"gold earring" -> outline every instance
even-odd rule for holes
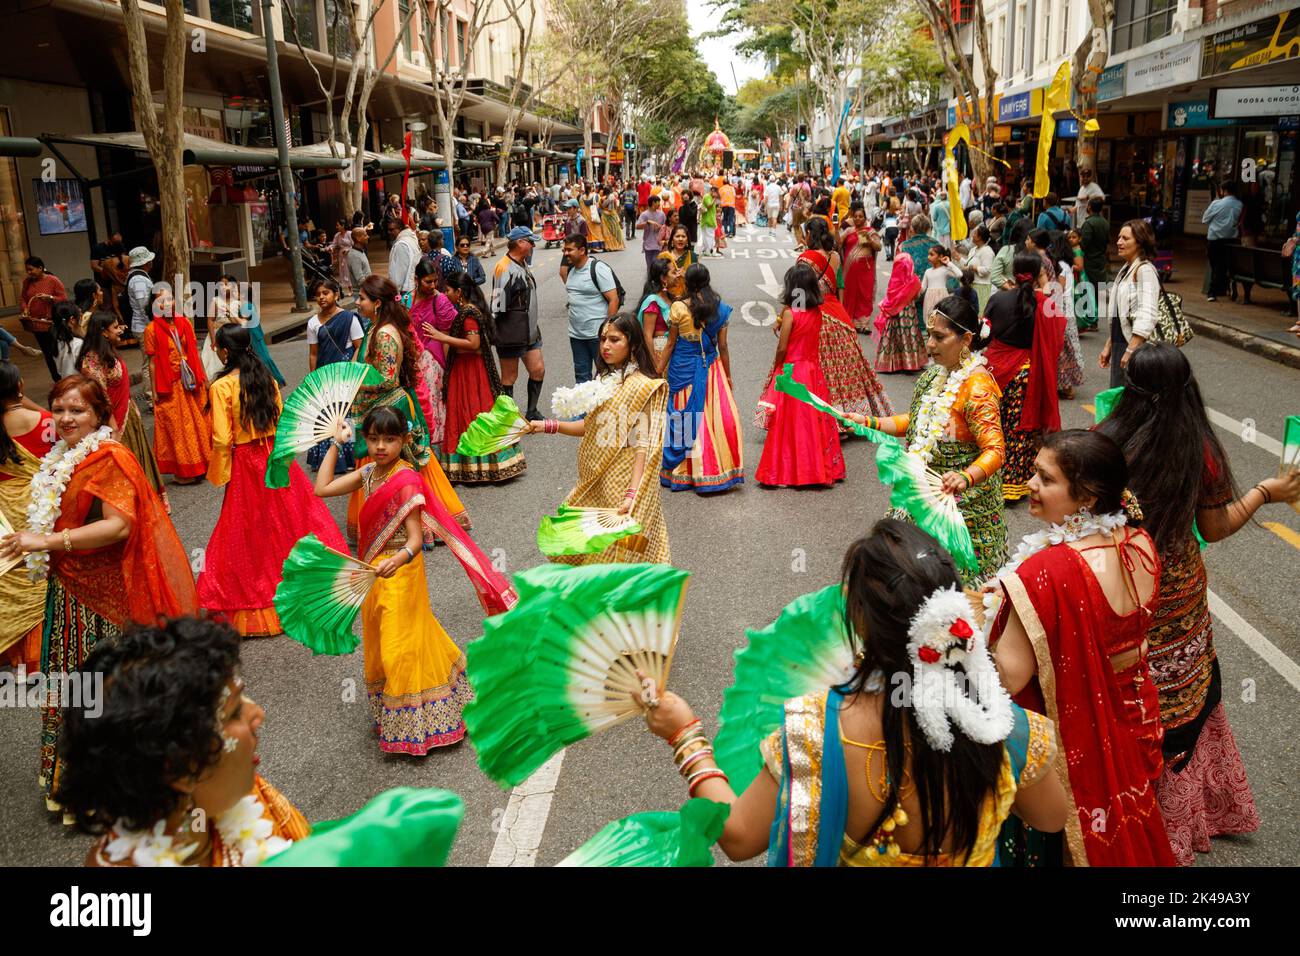
[[[962,351],[960,355],[961,361],[964,362],[970,359],[972,354],[970,348],[964,345]]]

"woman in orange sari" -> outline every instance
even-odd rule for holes
[[[32,577],[48,577],[41,669],[47,678],[79,671],[99,640],[115,640],[129,622],[151,623],[159,617],[197,612],[197,598],[188,558],[159,498],[133,454],[112,438],[110,400],[95,381],[75,374],[59,381],[51,393],[52,417],[60,439],[32,479],[32,496],[37,509],[24,530],[0,539],[0,560],[23,554]],[[47,795],[57,788],[59,767],[56,756],[62,713],[56,705],[43,710],[40,782]],[[51,811],[59,808],[46,798]]]
[[[176,314],[174,297],[168,289],[158,290],[153,306],[153,318],[144,331],[143,349],[150,362],[153,411],[155,419],[154,449],[159,471],[174,476],[178,484],[192,484],[201,481],[206,474],[211,450],[211,429],[205,410],[207,403],[207,382],[193,327],[185,316]]]
[[[144,627],[134,627],[97,649],[86,661],[87,670],[105,676],[98,713],[77,707],[68,708],[63,751],[69,756],[58,794],[83,830],[100,836],[87,856],[87,867],[211,866],[218,867],[257,866],[309,834],[310,828],[302,814],[259,774],[258,738],[266,712],[246,695],[239,671],[239,636],[230,626],[207,620],[179,618]]]

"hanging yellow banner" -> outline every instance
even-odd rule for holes
[[[950,208],[950,221],[951,237],[954,242],[966,239],[968,232],[967,223],[960,200],[960,182],[955,156],[955,147],[958,142],[965,142],[970,149],[970,132],[966,123],[959,123],[947,133],[945,140],[944,177],[946,182]]]
[[[1070,111],[1070,88],[1071,72],[1070,61],[1063,62],[1056,72],[1054,79],[1044,95],[1033,195],[1037,199],[1044,198],[1050,190],[1049,173],[1049,162],[1056,121],[1055,117],[1056,111]]]

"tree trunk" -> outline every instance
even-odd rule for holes
[[[1109,57],[1109,37],[1115,14],[1114,0],[1087,0],[1092,28],[1075,51],[1072,67],[1078,115],[1086,120],[1096,117],[1098,100],[1098,84]],[[1080,123],[1075,159],[1077,167],[1095,169],[1097,133],[1088,133]]]

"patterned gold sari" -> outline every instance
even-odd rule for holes
[[[0,654],[8,650],[43,622],[46,593],[46,580],[31,581],[24,563],[20,562],[0,577],[0,608],[5,609],[0,616]],[[27,528],[27,509],[31,496],[30,481],[40,467],[40,460],[19,442],[13,444],[19,459],[17,463],[10,461],[0,464],[0,512],[15,531]]]

